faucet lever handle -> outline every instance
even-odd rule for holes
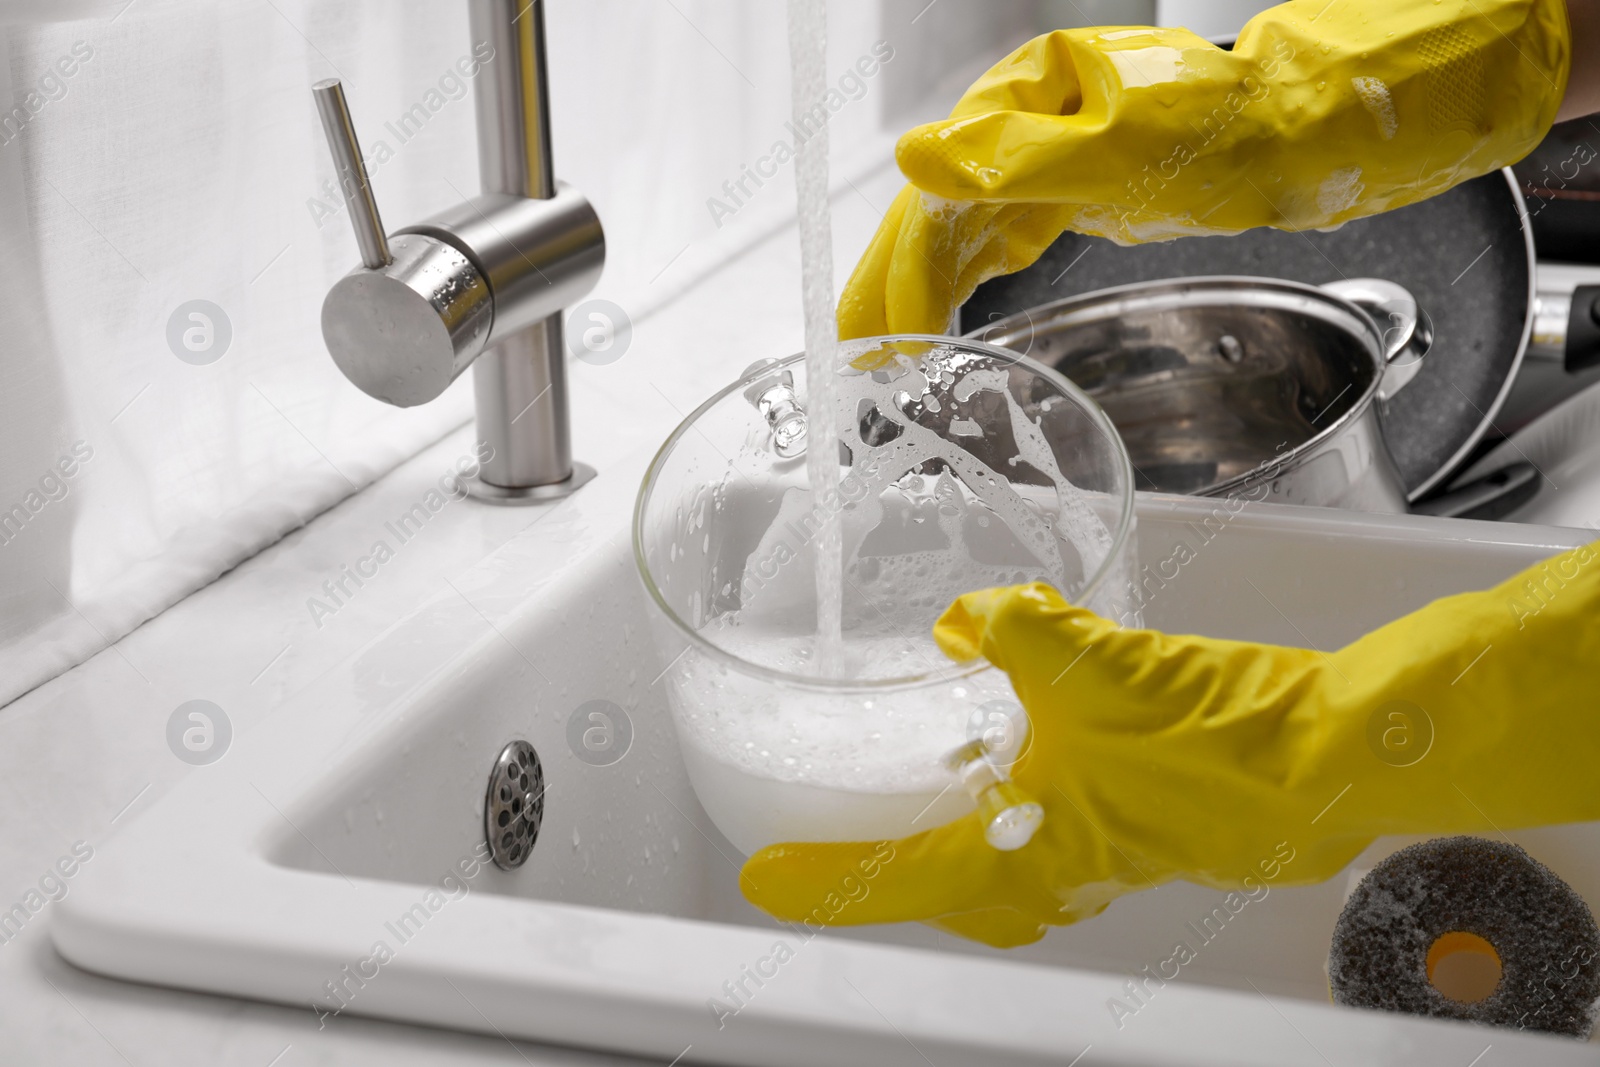
[[[316,83],[312,89],[364,265],[369,271],[389,266],[393,260],[363,159],[341,81],[333,78]]]

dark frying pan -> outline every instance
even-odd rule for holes
[[[1534,249],[1520,186],[1508,170],[1481,177],[1427,201],[1380,216],[1348,223],[1334,232],[1289,232],[1261,229],[1230,237],[1198,237],[1125,248],[1103,239],[1065,233],[1033,267],[984,283],[960,311],[960,332],[968,333],[1010,315],[1055,300],[1118,285],[1200,275],[1246,275],[1279,278],[1319,285],[1342,278],[1381,277],[1404,286],[1433,317],[1435,344],[1418,377],[1390,403],[1382,416],[1383,430],[1412,502],[1420,499],[1454,473],[1490,429],[1521,364],[1529,338],[1535,270]]]

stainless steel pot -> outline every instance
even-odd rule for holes
[[[960,310],[963,333],[1052,301],[1122,285],[1160,282],[1190,276],[1242,275],[1319,285],[1345,278],[1380,277],[1399,283],[1426,307],[1436,327],[1434,348],[1418,381],[1386,405],[1381,417],[1385,438],[1414,502],[1424,500],[1451,479],[1487,433],[1503,431],[1544,411],[1573,380],[1557,371],[1551,394],[1532,391],[1516,404],[1522,414],[1504,411],[1528,344],[1534,277],[1534,249],[1522,195],[1509,170],[1481,176],[1418,204],[1350,222],[1328,233],[1261,228],[1230,236],[1192,237],[1177,241],[1128,246],[1069,232],[1059,237],[1032,267],[984,282]],[[1530,360],[1533,370],[1550,367]]]
[[[1128,448],[1141,489],[1204,496],[1246,496],[1278,502],[1399,513],[1407,511],[1406,487],[1380,432],[1378,409],[1416,375],[1432,341],[1431,320],[1402,287],[1376,279],[1343,281],[1320,287],[1260,278],[1212,277],[1125,286],[1062,300],[1005,319],[971,335],[1022,353],[1055,368],[1094,397],[1117,426]]]

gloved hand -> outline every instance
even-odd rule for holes
[[[1549,130],[1561,105],[1571,60],[1565,0],[1291,0],[1248,22],[1230,53],[1181,28],[1066,29],[1037,38],[998,64],[969,89],[947,120],[913,129],[898,142],[897,161],[912,185],[898,197],[840,299],[840,337],[944,332],[954,310],[987,278],[1024,269],[1067,229],[1129,244],[1268,226],[1291,230],[1324,228],[1413,203],[1524,157]]]
[[[987,845],[977,815],[892,843],[781,844],[757,852],[745,866],[740,883],[748,900],[783,920],[851,924],[922,920],[999,947],[1029,943],[1054,926],[1095,915],[1120,894],[1179,878],[1226,890],[1315,882],[1338,873],[1379,834],[1479,832],[1600,818],[1600,791],[1593,786],[1600,749],[1600,547],[1599,543],[1543,563],[1496,588],[1440,600],[1333,653],[1122,629],[1039,584],[977,592],[961,597],[936,624],[935,636],[946,653],[963,662],[981,656],[1007,672],[1031,721],[1033,740],[1013,779],[1046,809],[1033,841],[1011,853]],[[833,906],[842,891],[855,889],[846,908]]]

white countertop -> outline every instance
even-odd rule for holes
[[[285,703],[314,688],[323,676],[513,537],[563,539],[562,505],[517,509],[453,500],[333,614],[314,619],[307,600],[369,548],[391,518],[409,508],[472,446],[471,428],[463,427],[389,475],[79,666],[0,709],[0,914],[45,888],[70,893],[79,869],[63,880],[52,873],[58,861],[102,844],[193,769],[168,750],[167,719],[181,703],[202,698],[222,707],[238,737]],[[109,981],[77,970],[56,956],[48,933],[52,904],[46,903],[0,951],[0,1063],[99,1065],[185,1063],[266,1067],[433,1064],[601,1064],[634,1060],[340,1016],[320,1023],[314,1012]],[[574,454],[605,474],[622,457],[661,440],[691,409],[757,359],[790,354],[801,347],[798,247],[790,226],[725,266],[635,327],[629,352],[609,366],[572,365]],[[835,197],[836,265],[843,280],[901,182],[891,166]]]

